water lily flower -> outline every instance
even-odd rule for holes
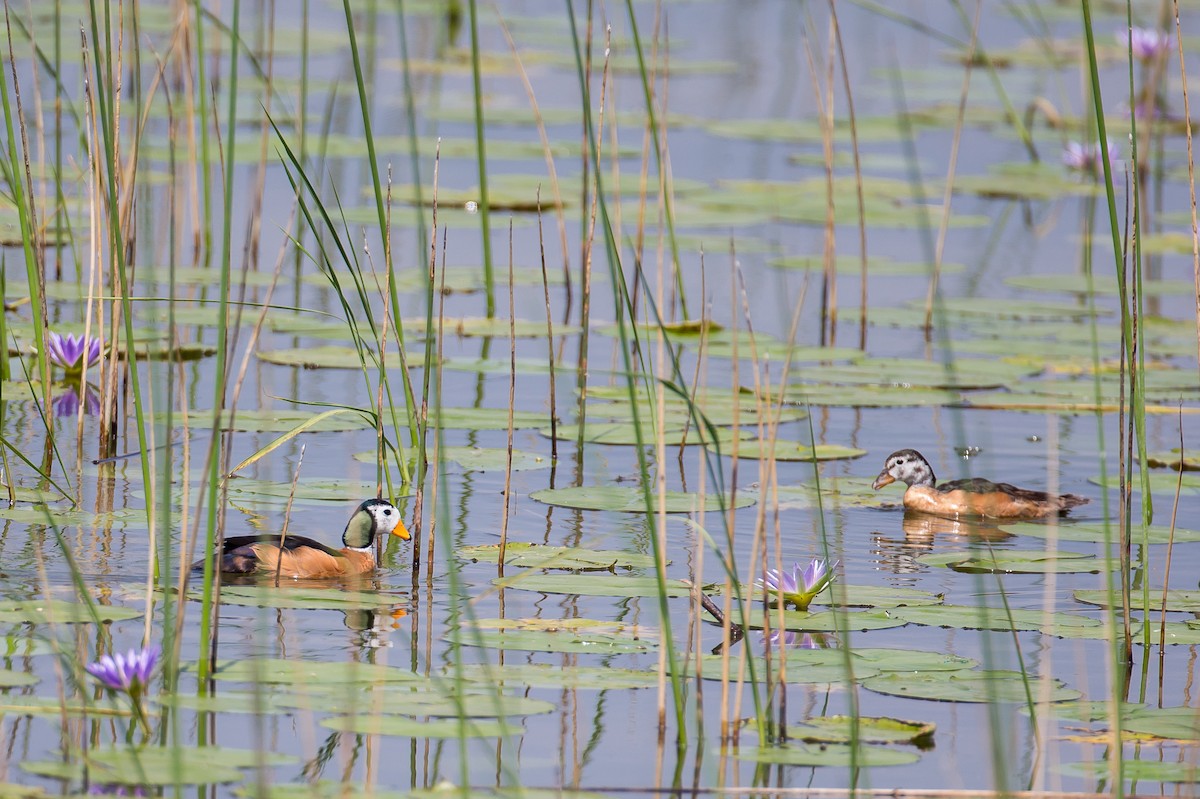
[[[772,630],[769,635],[764,636],[765,649],[786,649],[790,648],[807,649],[820,649],[825,642],[824,637],[819,635],[815,637],[809,633],[804,633],[788,630]]]
[[[1102,155],[1106,155],[1111,165],[1119,160],[1119,151],[1116,144],[1109,138],[1103,151],[1098,143],[1088,145],[1075,142],[1068,143],[1063,154],[1063,162],[1068,168],[1079,171],[1096,173],[1100,171],[1100,160]]]
[[[825,561],[814,557],[806,567],[801,567],[800,563],[795,563],[791,572],[775,570],[767,570],[763,579],[758,582],[768,596],[781,596],[783,601],[794,606],[799,610],[805,611],[813,599],[832,582],[835,576],[833,570],[838,564],[838,561],[828,567]]]
[[[1147,62],[1157,59],[1171,48],[1173,43],[1173,37],[1167,32],[1152,28],[1134,27],[1127,32],[1119,30],[1116,35],[1118,41],[1122,44],[1128,44],[1134,57],[1140,61]]]
[[[97,661],[86,666],[86,671],[110,689],[129,693],[136,697],[147,684],[161,654],[161,648],[154,644],[140,650],[132,649],[126,654],[105,655]]]
[[[52,399],[53,412],[56,417],[72,417],[78,413],[80,402],[79,395],[74,386],[68,386],[65,391]],[[99,394],[89,385],[85,386],[83,402],[85,415],[97,415],[100,410]]]
[[[48,335],[48,356],[51,362],[62,368],[68,375],[77,374],[101,360],[102,341],[97,337],[69,334],[64,336],[51,331]]]

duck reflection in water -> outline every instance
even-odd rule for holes
[[[997,526],[982,519],[952,519],[908,510],[904,515],[901,525],[903,538],[890,537],[879,530],[872,534],[872,554],[880,569],[897,574],[910,574],[924,571],[926,567],[916,561],[919,556],[934,550],[935,540],[951,548],[967,543],[1000,543],[1014,536]]]

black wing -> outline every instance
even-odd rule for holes
[[[239,548],[258,543],[265,543],[277,547],[281,547],[281,536],[277,534],[262,534],[248,536],[228,537],[224,539],[224,552],[229,553]],[[337,550],[308,537],[295,535],[288,535],[282,542],[282,549],[289,551],[307,547],[321,551],[335,557],[345,557],[344,553]]]
[[[996,483],[983,478],[971,478],[946,482],[937,486],[936,491],[943,493],[948,493],[956,490],[960,490],[970,493],[978,493],[983,494],[997,492],[1009,493],[1022,490],[1005,483]]]

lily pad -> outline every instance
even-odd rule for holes
[[[98,784],[137,785],[207,784],[241,781],[243,775],[239,768],[250,768],[262,763],[273,765],[292,763],[297,758],[264,751],[244,750],[213,746],[184,748],[150,747],[140,749],[106,748],[93,750],[87,757],[89,777]],[[83,764],[79,762],[48,761],[32,762],[27,761],[20,764],[25,771],[46,776],[76,779],[82,776]]]
[[[906,743],[916,745],[920,748],[931,748],[936,727],[933,723],[910,721],[886,717],[854,717],[834,715],[812,718],[789,730],[789,736],[810,743],[848,743],[855,741],[862,743],[883,744]]]
[[[40,679],[36,676],[31,674],[5,669],[0,669],[0,689],[15,687],[23,687],[37,684]]]
[[[974,668],[979,663],[971,658],[939,652],[916,650],[866,647],[853,649],[853,654],[856,660],[882,672],[905,672],[954,671]]]
[[[283,349],[256,351],[256,356],[266,363],[310,369],[349,369],[362,370],[363,363],[356,348],[352,346],[332,345],[312,346]],[[386,352],[384,363],[389,370],[398,370],[403,368],[399,354],[393,348]],[[423,364],[424,354],[411,354],[408,358],[408,366],[413,367]],[[364,354],[367,369],[377,369],[376,361],[368,354]]]
[[[901,262],[884,255],[870,255],[867,264],[867,277],[895,276],[908,277],[919,276],[929,277],[933,271],[933,264],[924,262]],[[818,254],[773,258],[767,262],[772,266],[790,269],[817,271],[824,270],[823,257]],[[855,255],[838,255],[835,259],[834,267],[839,276],[857,276],[861,274],[862,266],[860,257]],[[952,274],[961,272],[966,268],[961,264],[942,263],[940,267],[942,274]]]
[[[1046,523],[1028,522],[1002,525],[1001,529],[1007,533],[1038,538],[1055,538],[1059,540],[1097,543],[1116,542],[1119,534],[1116,523],[1112,525],[1106,530],[1103,524],[1079,523]],[[1135,530],[1130,534],[1134,543],[1164,544],[1170,541],[1171,527],[1164,525],[1152,525],[1144,530]],[[1200,530],[1177,529],[1173,532],[1176,543],[1188,543],[1200,541]]]
[[[1185,473],[1181,475],[1174,473],[1151,473],[1148,478],[1151,493],[1174,495],[1178,487],[1181,494],[1187,496],[1193,496],[1200,493],[1200,474]],[[1103,479],[1098,476],[1089,478],[1089,482],[1112,489],[1119,489],[1119,475],[1111,474]],[[1134,493],[1139,493],[1141,489],[1141,478],[1136,476],[1130,481],[1130,487]]]
[[[208,695],[182,694],[161,696],[158,701],[162,704],[177,708],[182,708],[202,712],[262,714],[279,714],[287,711],[274,702],[276,694],[266,691],[232,691]]]
[[[502,588],[510,588],[547,593],[587,596],[628,597],[654,597],[660,594],[658,582],[654,576],[607,575],[541,574],[526,572],[492,579],[492,584]],[[690,596],[691,585],[684,580],[668,579],[665,586],[665,595],[673,597]]]
[[[1200,767],[1193,763],[1122,759],[1121,772],[1125,780],[1131,780],[1138,783],[1152,782],[1196,784],[1200,779]],[[1109,775],[1112,765],[1106,760],[1099,761],[1063,763],[1057,769],[1065,774],[1090,779],[1106,779]]]
[[[320,725],[330,729],[361,734],[429,738],[455,738],[462,736],[471,738],[490,737],[504,737],[522,734],[523,730],[520,726],[494,719],[467,719],[461,720],[439,719],[424,721],[399,716],[383,715],[363,715],[324,718]]]
[[[1119,291],[1115,276],[1110,270],[1102,274],[1094,274],[1090,280],[1086,275],[1076,274],[1049,275],[1045,274],[1012,276],[1005,279],[1007,285],[1040,293],[1056,291],[1065,293],[1118,295]],[[1195,291],[1195,284],[1190,280],[1143,280],[1140,290],[1144,296],[1185,295]]]
[[[1200,614],[1200,591],[1176,590],[1168,590],[1166,600],[1166,610]],[[1079,589],[1073,592],[1074,600],[1087,604],[1102,607],[1109,607],[1109,599],[1108,592],[1104,590]],[[1150,588],[1151,608],[1158,611],[1162,606],[1163,593],[1161,588]],[[1114,597],[1117,603],[1121,603],[1121,595],[1118,589]],[[1157,629],[1152,634],[1157,639]]]
[[[85,716],[94,717],[126,717],[132,715],[132,711],[127,701],[117,702],[107,698],[93,700],[89,697],[87,701],[77,697],[63,700],[56,696],[16,695],[4,694],[0,696],[0,714],[38,716],[65,716],[73,718]]]
[[[220,429],[244,432],[287,432],[311,420],[318,412],[282,409],[238,409],[235,414],[228,410],[222,411],[217,421]],[[311,432],[357,430],[373,427],[373,422],[363,415],[348,413],[325,418],[306,429]],[[192,410],[186,414],[176,411],[172,419],[176,426],[206,429],[213,425],[213,414],[211,410]],[[165,414],[158,413],[155,418],[165,422]]]
[[[981,703],[986,702],[1026,702],[1031,696],[1039,700],[1043,697],[1041,679],[1013,671],[996,670],[986,671],[959,671],[906,674],[885,674],[863,680],[863,687],[884,694],[938,701]],[[1059,680],[1053,679],[1048,701],[1057,702],[1076,700],[1083,695],[1078,691],[1067,687]]]
[[[508,454],[506,449],[469,446],[445,446],[438,448],[437,453],[439,458],[456,464],[466,472],[479,471],[504,471],[508,465]],[[547,455],[514,447],[511,467],[513,471],[518,471],[549,468],[552,464],[551,458]],[[354,455],[355,459],[374,464],[376,458],[375,450]]]
[[[463,408],[443,407],[439,409],[431,408],[429,414],[429,425],[445,429],[476,430],[506,430],[509,424],[507,408]],[[535,428],[548,425],[550,413],[514,410],[513,415],[513,429]]]
[[[556,706],[549,702],[525,696],[498,695],[493,691],[482,693],[464,693],[454,696],[423,686],[418,690],[408,685],[391,685],[364,692],[355,685],[350,693],[339,691],[292,692],[280,695],[276,701],[277,705],[338,714],[357,713],[362,716],[377,715],[396,715],[420,717],[485,718],[533,715],[553,712]]]
[[[658,646],[649,628],[613,622],[574,618],[561,620],[545,619],[481,619],[450,634],[449,639],[461,644],[512,650],[607,654],[650,652]]]
[[[276,658],[248,658],[242,660],[222,662],[213,675],[219,680],[254,683],[270,683],[304,685],[310,684],[319,685],[343,684],[368,685],[378,683],[423,681],[423,677],[409,670],[367,663],[299,660]]]
[[[891,613],[909,622],[930,626],[953,628],[1009,631],[1018,630],[1023,631],[1044,630],[1060,635],[1069,630],[1101,627],[1101,622],[1095,619],[1063,613],[1045,613],[1038,611],[1015,608],[1006,611],[1002,608],[978,606],[940,605],[936,606],[897,608]]]
[[[807,375],[801,372],[802,377],[823,384],[875,385],[908,387],[947,388],[988,388],[1001,387],[1037,371],[1032,368],[988,360],[958,358],[950,363],[908,358],[866,358],[851,364],[822,367]]]
[[[89,623],[95,621],[86,605],[62,600],[48,599],[31,599],[22,601],[0,601],[0,623],[22,624],[27,623],[39,624],[44,623]],[[131,608],[93,603],[93,607],[99,618],[103,622],[128,620],[143,617],[142,611]]]
[[[1093,555],[1059,550],[1035,550],[997,549],[988,551],[928,553],[917,558],[920,562],[930,566],[944,566],[960,572],[971,573],[1094,573],[1117,567],[1115,562],[1102,560]]]
[[[605,510],[640,513],[647,511],[643,493],[639,488],[623,486],[576,486],[554,489],[543,489],[530,494],[531,499],[551,505],[587,510]],[[662,498],[657,491],[652,491],[652,512],[686,513],[698,510],[713,511],[725,509],[731,506],[737,508],[747,507],[755,503],[754,497],[741,492],[733,503],[727,500],[723,504],[720,497],[712,494],[705,495],[703,504],[699,494],[668,490]]]
[[[1140,708],[1122,717],[1122,730],[1152,735],[1159,738],[1193,741],[1200,740],[1200,715],[1195,707]]]
[[[637,425],[629,421],[610,421],[588,420],[583,427],[583,440],[585,444],[601,444],[619,446],[636,446],[640,443],[645,446],[654,445],[660,438],[668,446],[677,446],[683,444],[702,444],[709,438],[708,433],[694,425],[674,424],[658,427],[644,415]],[[557,435],[558,440],[577,441],[581,426],[577,423],[559,424],[555,430],[545,427],[538,431],[547,438]],[[742,430],[739,437],[748,439],[753,434],[748,430]]]
[[[788,401],[816,406],[841,407],[890,407],[942,406],[957,404],[962,400],[962,395],[955,390],[927,388],[912,388],[905,386],[835,385],[803,384],[792,383],[785,387],[785,395]]]
[[[814,462],[855,459],[867,454],[867,450],[838,445],[826,444],[810,445],[794,441],[777,441],[773,443],[758,440],[743,442],[739,442],[736,447],[737,457],[743,459],[763,459],[769,454],[777,461],[786,462]],[[732,455],[734,451],[734,446],[728,444],[722,447],[723,454]]]
[[[607,667],[571,666],[531,663],[506,663],[502,665],[462,664],[461,675],[466,679],[483,683],[505,685],[510,683],[543,688],[618,690],[656,687],[658,683],[657,672]],[[448,667],[446,676],[453,678],[459,673],[454,667]]]
[[[884,609],[914,606],[934,605],[943,603],[943,597],[926,591],[900,586],[858,585],[845,584],[840,581],[821,593],[813,601],[813,606],[864,607]]]
[[[860,767],[877,767],[907,765],[918,761],[921,757],[915,752],[875,746],[858,746],[856,751],[848,745],[836,744],[788,744],[780,746],[764,747],[741,746],[736,751],[737,758],[763,764],[814,767],[824,766],[847,767],[853,765]]]
[[[800,611],[789,609],[784,611],[783,618],[784,628],[789,631],[806,632],[823,632],[860,631],[891,628],[904,626],[908,621],[890,614],[885,610],[874,610],[853,612],[835,611]],[[748,620],[751,629],[761,629],[764,625],[760,614],[752,614]],[[778,615],[772,611],[770,624],[774,626],[778,624]]]
[[[509,542],[505,549],[505,564],[542,569],[589,570],[610,570],[618,568],[651,568],[656,564],[652,555],[617,550],[596,550],[574,547],[566,547],[532,543]],[[462,546],[456,553],[461,558],[489,563],[498,563],[500,549],[499,545]]]

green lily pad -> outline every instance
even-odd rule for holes
[[[954,671],[974,668],[979,662],[972,659],[946,653],[930,651],[867,647],[869,648],[855,648],[853,652],[856,662],[860,661],[873,668],[883,672],[905,672]]]
[[[262,763],[273,765],[293,763],[297,758],[264,751],[232,749],[227,747],[187,747],[176,749],[164,747],[149,747],[141,749],[107,748],[93,750],[87,757],[90,778],[98,784],[139,785],[208,784],[240,781],[244,776],[239,768],[250,768]],[[82,778],[83,764],[79,762],[48,761],[34,762],[25,761],[21,765],[24,770],[40,775],[74,779]]]
[[[839,581],[813,599],[813,606],[864,607],[884,609],[913,606],[935,605],[943,603],[943,597],[926,591],[899,586],[859,585],[844,584]]]
[[[891,695],[939,701],[964,702],[1026,702],[1030,696],[1037,699],[1043,698],[1041,679],[1013,671],[994,670],[988,671],[959,671],[906,674],[887,674],[863,680],[863,687],[876,692]],[[1058,702],[1075,700],[1082,696],[1081,692],[1067,687],[1055,678],[1047,701]]]
[[[959,358],[950,363],[907,358],[866,358],[851,364],[824,366],[807,374],[800,372],[801,377],[824,384],[872,385],[938,388],[987,388],[1002,387],[1038,370],[1027,367],[997,362],[993,360],[965,359]]]
[[[505,430],[509,427],[508,408],[461,408],[443,407],[439,409],[431,408],[429,412],[429,425],[445,429],[476,430]],[[547,425],[549,421],[549,412],[513,411],[513,429],[537,428]]]
[[[692,425],[673,424],[657,428],[650,418],[643,417],[637,425],[627,421],[609,421],[589,420],[583,426],[583,440],[585,444],[601,444],[619,446],[654,445],[660,438],[668,446],[677,446],[683,444],[702,444],[709,438],[708,432]],[[556,435],[559,440],[574,441],[579,437],[580,427],[578,423],[559,424],[554,430],[546,426],[538,432],[548,438]],[[752,434],[749,430],[741,430],[740,438],[750,438]]]
[[[823,685],[833,687],[850,681],[850,673],[847,668],[844,654],[836,650],[808,649],[801,647],[787,647],[786,651],[786,666],[785,679],[788,684]],[[692,678],[698,675],[705,680],[724,680],[726,675],[726,663],[723,655],[703,655],[698,663],[691,661],[681,668],[680,675]],[[758,683],[781,679],[782,666],[776,652],[769,668],[766,659],[761,657],[753,657],[753,676]],[[751,671],[749,664],[743,671],[736,656],[728,661],[728,676],[731,682],[739,681],[751,683]],[[856,667],[853,675],[857,679],[881,673],[867,665],[860,670]]]
[[[1112,311],[1108,309],[1090,309],[1074,303],[1013,299],[1009,300],[983,296],[977,297],[943,298],[935,309],[935,319],[938,312],[957,317],[971,317],[1031,320],[1059,320],[1084,318],[1094,315],[1111,315]],[[908,307],[924,309],[924,300],[911,302]]]
[[[1043,523],[1033,522],[1009,524],[1002,525],[1001,529],[1007,533],[1038,538],[1056,538],[1061,541],[1072,541],[1096,543],[1116,542],[1119,534],[1115,523],[1106,531],[1103,524],[1079,523],[1060,523]],[[1164,544],[1170,541],[1171,527],[1164,525],[1152,525],[1144,531],[1140,530],[1133,531],[1131,536],[1134,543]],[[1178,543],[1188,543],[1200,541],[1200,530],[1175,529],[1174,540]]]
[[[1165,739],[1195,741],[1200,739],[1200,717],[1195,707],[1169,707],[1167,708],[1139,708],[1123,716],[1121,725],[1123,730],[1141,733]]]
[[[789,730],[789,736],[810,743],[848,743],[852,741],[875,744],[909,743],[925,749],[933,745],[934,723],[910,721],[886,717],[854,717],[837,715],[812,718]]]
[[[816,406],[841,407],[885,407],[947,406],[961,402],[962,396],[959,392],[947,389],[911,388],[904,386],[836,385],[801,384],[792,383],[784,388],[787,401]]]
[[[618,550],[596,550],[574,547],[566,547],[532,543],[509,542],[505,549],[505,564],[542,569],[591,570],[609,570],[619,568],[650,568],[655,565],[654,556]],[[489,563],[497,563],[499,559],[500,545],[479,545],[462,547],[455,553],[461,558]]]
[[[551,505],[587,510],[604,510],[628,512],[647,512],[643,492],[637,488],[629,486],[576,486],[554,489],[543,489],[530,494],[531,499]],[[667,491],[664,498],[659,496],[657,491],[651,491],[653,513],[662,510],[668,513],[687,513],[699,510],[714,511],[723,509],[720,497],[711,494],[705,495],[703,504],[699,494],[676,491]],[[754,497],[740,492],[734,502],[724,501],[725,508],[732,506],[738,508],[747,507],[755,503]]]
[[[1168,590],[1166,600],[1166,610],[1200,614],[1200,591],[1174,590]],[[1102,590],[1079,589],[1073,592],[1074,600],[1087,604],[1102,607],[1109,607],[1108,591]],[[1161,606],[1163,595],[1162,588],[1150,588],[1149,592],[1153,609],[1158,610]],[[1118,589],[1114,597],[1118,605],[1122,600]],[[1153,636],[1157,637],[1156,629]]]
[[[361,498],[375,496],[377,485],[374,480],[361,480],[345,478],[308,478],[302,477],[296,481],[294,501],[337,502],[345,503],[349,498],[357,501]],[[227,483],[229,494],[235,498],[240,496],[253,497],[264,497],[286,500],[292,492],[292,481],[270,481],[234,475]]]
[[[1187,496],[1193,496],[1200,493],[1200,475],[1185,472],[1181,475],[1174,473],[1151,473],[1148,478],[1151,493],[1174,495],[1178,487],[1181,494]],[[1111,474],[1103,479],[1098,476],[1089,478],[1089,482],[1111,489],[1119,489],[1119,475]],[[1141,477],[1135,476],[1130,482],[1130,487],[1134,493],[1139,493],[1141,489]]]
[[[924,262],[900,262],[888,256],[871,254],[867,260],[867,277],[893,276],[909,277],[916,276],[930,276],[934,270],[932,264]],[[812,271],[819,271],[824,269],[823,256],[817,255],[780,257],[767,260],[769,264],[776,267]],[[835,259],[835,271],[842,276],[856,276],[861,274],[862,266],[861,259],[854,255],[838,255]],[[940,267],[942,275],[960,273],[966,268],[961,264],[942,263]]]
[[[437,449],[438,458],[456,464],[466,472],[479,471],[504,471],[508,464],[508,454],[506,449],[469,446],[444,446]],[[512,454],[512,471],[518,471],[549,468],[552,464],[550,456],[514,447]],[[374,464],[378,454],[373,450],[356,453],[354,459],[362,462]]]
[[[825,611],[800,611],[788,609],[783,612],[784,629],[799,632],[823,632],[860,631],[891,628],[903,626],[908,622],[891,614],[885,610],[876,610],[849,612],[831,610]],[[752,629],[760,629],[764,626],[761,614],[751,614],[747,625]],[[772,609],[770,621],[772,627],[779,625],[777,611]]]
[[[310,369],[363,369],[363,363],[356,348],[351,346],[333,345],[326,345],[315,347],[310,346],[282,349],[256,351],[256,356],[266,363]],[[384,359],[384,365],[390,370],[399,370],[403,368],[399,354],[393,349],[388,349]],[[424,358],[423,354],[411,354],[408,359],[408,366],[414,367],[423,363]],[[364,355],[366,366],[370,371],[377,368],[376,361],[369,355]]]
[[[61,600],[36,598],[22,601],[0,601],[0,623],[22,624],[27,623],[89,623],[95,621],[85,604]],[[143,617],[142,611],[132,608],[94,603],[92,606],[102,622],[127,620]]]
[[[1138,782],[1189,783],[1194,784],[1200,781],[1200,768],[1195,763],[1123,759],[1121,767],[1123,779]],[[1058,766],[1058,770],[1065,774],[1090,779],[1104,779],[1109,776],[1111,765],[1106,759],[1097,761],[1065,763]]]
[[[218,423],[221,429],[243,432],[287,432],[309,421],[320,413],[299,410],[277,409],[238,409],[236,415],[227,410],[221,412]],[[358,430],[373,427],[374,423],[364,415],[349,413],[325,418],[308,428],[309,432]],[[173,423],[180,427],[186,425],[192,428],[208,429],[213,425],[213,414],[211,410],[192,410],[186,414],[176,411],[173,416]],[[165,421],[165,414],[158,413],[154,417],[159,421]]]
[[[820,483],[820,498],[823,507],[882,508],[901,508],[901,495],[877,491],[872,487],[873,477],[824,477]],[[800,509],[816,507],[818,496],[816,486],[809,484],[781,486],[758,497],[759,501],[777,503],[780,509]]]
[[[431,738],[482,737],[503,737],[522,734],[521,726],[494,719],[476,720],[459,720],[439,719],[431,721],[420,721],[399,716],[383,715],[364,715],[327,718],[321,721],[321,725],[331,729],[362,734]]]
[[[1057,164],[1020,162],[1016,163],[1004,163],[992,166],[986,176],[969,175],[955,176],[954,187],[955,192],[974,194],[986,198],[1019,199],[1041,201],[1076,195],[1093,195],[1100,191],[1096,183],[1079,181],[1072,175],[1065,173]]]
[[[74,698],[63,700],[56,696],[19,695],[3,694],[0,698],[0,714],[39,716],[65,716],[75,718],[84,716],[95,717],[125,717],[133,715],[127,700],[118,702],[108,698],[103,698],[99,700]]]
[[[1200,452],[1188,451],[1181,454],[1177,447],[1167,452],[1151,452],[1147,457],[1150,466],[1157,468],[1169,468],[1177,470],[1181,468],[1186,471],[1200,471]]]
[[[516,684],[544,688],[619,690],[657,687],[659,677],[655,671],[644,671],[607,667],[569,666],[534,663],[506,663],[502,665],[462,664],[461,669],[462,678],[487,684]],[[447,676],[453,678],[458,675],[458,670],[448,666]]]
[[[260,714],[264,715],[284,713],[285,709],[274,702],[275,694],[265,691],[231,691],[211,695],[179,694],[161,696],[158,700],[161,704],[200,712]],[[227,589],[223,586],[222,591]]]
[[[493,648],[528,651],[608,654],[650,652],[658,646],[649,628],[613,622],[576,618],[563,620],[541,619],[481,619],[450,634],[448,638],[456,643]]]
[[[1041,275],[1027,275],[1011,276],[1005,279],[1005,284],[1018,288],[1043,293],[1055,291],[1068,293],[1117,295],[1119,290],[1114,273],[1110,270],[1101,274],[1094,274],[1090,280],[1086,275],[1076,274]],[[1140,290],[1144,296],[1185,295],[1194,292],[1194,283],[1190,280],[1143,280]]]
[[[374,715],[396,715],[422,717],[484,718],[535,715],[553,712],[555,705],[546,701],[523,696],[499,695],[493,692],[481,693],[468,693],[452,696],[424,687],[418,690],[408,685],[390,685],[365,692],[355,687],[352,694],[345,691],[293,692],[281,695],[276,700],[277,705],[330,713],[355,713],[363,717]]]
[[[952,628],[1010,631],[1017,630],[1024,631],[1043,630],[1061,636],[1064,631],[1101,627],[1101,622],[1095,619],[1063,613],[1045,613],[1038,611],[1015,608],[1006,611],[1002,608],[977,606],[938,605],[934,606],[898,608],[892,611],[893,615],[915,624]]]
[[[813,462],[854,459],[867,454],[867,450],[838,445],[826,444],[810,445],[794,441],[783,441],[769,442],[756,440],[737,443],[736,452],[738,458],[747,459],[765,459],[769,453],[776,461],[787,462]],[[722,447],[723,454],[732,455],[735,449],[733,445],[727,444]]]
[[[1099,412],[1114,413],[1121,409],[1115,400],[1072,398],[1059,397],[1043,393],[1024,391],[1008,391],[1006,392],[983,392],[966,396],[965,401],[969,407],[981,409],[1026,411],[1035,412],[1051,412],[1067,414],[1081,414]],[[1149,403],[1145,407],[1146,414],[1178,414],[1180,410],[1177,404],[1166,405]],[[1182,413],[1189,414],[1194,413],[1198,410],[1185,407]]]
[[[0,669],[0,689],[5,688],[30,686],[39,682],[39,678],[31,674],[5,669]]]
[[[410,670],[366,663],[298,660],[275,658],[249,658],[241,660],[224,662],[219,665],[213,676],[219,680],[254,683],[270,683],[304,685],[353,684],[357,685],[393,682],[405,682],[420,681],[424,678]]]
[[[930,566],[942,566],[966,573],[1094,573],[1117,567],[1114,561],[1107,562],[1092,555],[1059,550],[1035,550],[997,549],[989,551],[928,553],[917,558],[920,562]]]
[[[812,767],[824,766],[847,767],[853,765],[860,767],[877,767],[907,765],[918,761],[921,757],[915,752],[872,746],[859,746],[856,751],[848,745],[834,744],[811,745],[807,744],[788,744],[780,746],[764,747],[741,746],[736,751],[736,758],[764,764]]]
[[[510,588],[547,593],[587,596],[628,597],[654,597],[660,594],[658,582],[654,576],[609,575],[543,574],[524,572],[492,580],[492,584],[502,588]],[[665,594],[672,597],[690,596],[691,585],[684,580],[668,579],[665,586]]]

